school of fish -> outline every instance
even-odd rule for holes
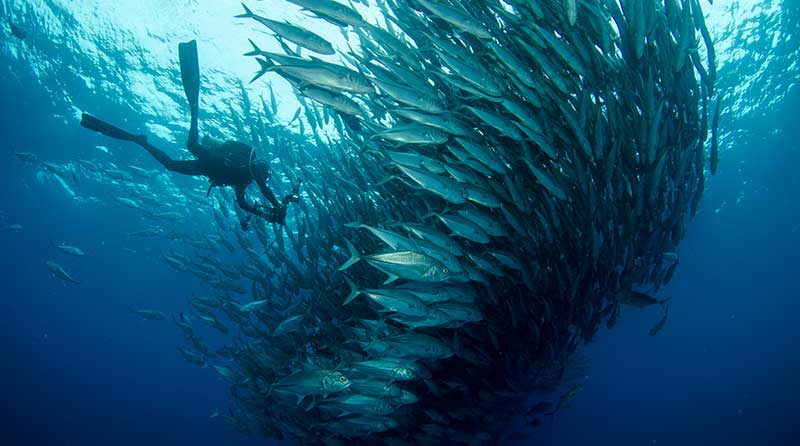
[[[233,407],[221,417],[241,431],[300,445],[502,445],[519,433],[520,419],[569,405],[584,387],[564,380],[586,344],[602,326],[613,327],[623,306],[664,308],[663,317],[650,331],[651,336],[665,328],[668,298],[653,297],[672,277],[678,264],[677,247],[701,199],[707,172],[717,171],[719,102],[715,95],[716,61],[699,0],[378,0],[381,17],[371,23],[358,12],[363,6],[327,0],[289,0],[317,18],[339,27],[349,43],[344,49],[305,28],[275,19],[250,4],[236,20],[256,20],[267,34],[248,36],[259,68],[253,82],[288,80],[301,105],[294,117],[300,133],[278,121],[275,95],[252,104],[242,84],[242,114],[232,114],[238,136],[272,161],[273,183],[282,187],[303,180],[299,203],[291,205],[285,227],[254,220],[250,232],[241,231],[232,194],[219,188],[207,199],[203,183],[190,190],[178,188],[163,173],[82,159],[68,165],[41,164],[65,186],[86,177],[114,185],[118,191],[112,203],[137,211],[152,224],[128,236],[167,238],[177,243],[160,255],[169,267],[194,275],[208,285],[209,295],[190,298],[190,311],[169,317],[157,310],[129,309],[146,320],[172,320],[188,339],[177,351],[190,363],[216,371],[230,386]],[[528,404],[531,393],[561,388],[565,383],[574,385],[557,403]],[[212,216],[214,224],[191,232],[183,222],[196,212]],[[229,337],[230,344],[213,349],[202,335],[209,329]],[[61,266],[49,260],[47,267],[55,277],[78,284]],[[262,51],[258,40],[277,38],[284,53]],[[84,255],[77,247],[53,245],[67,255]],[[14,153],[21,161],[39,163],[34,154]]]

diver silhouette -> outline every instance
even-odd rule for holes
[[[298,199],[298,192],[301,181],[296,184],[291,193],[279,201],[267,184],[271,172],[266,161],[257,159],[255,151],[250,145],[237,141],[228,141],[222,142],[206,136],[200,143],[198,134],[199,68],[196,40],[179,44],[179,57],[183,88],[191,111],[191,122],[187,144],[187,148],[196,159],[184,160],[172,159],[163,151],[150,144],[145,134],[132,134],[88,114],[82,114],[81,126],[115,139],[134,142],[142,147],[169,171],[188,175],[209,177],[210,182],[209,193],[214,186],[231,186],[235,189],[237,203],[245,211],[264,218],[269,222],[284,224],[287,204]],[[267,207],[258,203],[250,204],[246,197],[246,189],[254,180],[271,207]],[[242,220],[242,228],[246,230],[249,218]]]

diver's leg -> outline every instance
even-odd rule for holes
[[[195,156],[200,156],[193,151],[198,146],[198,122],[199,82],[200,80],[196,41],[193,40],[179,44],[179,56],[182,82],[184,91],[190,108],[191,120],[190,129],[187,147]]]
[[[201,160],[175,160],[171,158],[163,151],[155,147],[148,142],[146,135],[136,135],[120,129],[93,116],[86,114],[82,114],[81,125],[86,128],[116,139],[134,142],[142,147],[152,156],[167,169],[174,172],[189,175],[206,175],[204,164]]]
[[[154,147],[148,143],[143,146],[154,158],[168,170],[170,171],[187,175],[206,175],[204,164],[201,160],[175,160],[171,158],[163,151]]]
[[[170,171],[186,175],[199,176],[203,176],[207,174],[203,161],[199,160],[170,160],[170,163],[161,163]]]

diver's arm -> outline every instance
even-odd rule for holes
[[[262,217],[266,216],[264,214],[258,206],[252,205],[247,201],[245,191],[246,188],[243,186],[236,186],[235,189],[237,203],[242,210]]]
[[[236,192],[237,202],[241,209],[261,217],[272,223],[278,223],[283,224],[286,216],[285,210],[286,208],[278,203],[277,206],[270,208],[265,208],[258,204],[252,205],[248,203],[245,194],[246,187],[242,186],[238,186],[235,188]]]
[[[271,189],[267,186],[266,181],[256,181],[260,190],[262,194],[271,204],[273,208],[277,208],[277,207],[281,206]]]

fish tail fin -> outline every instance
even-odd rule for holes
[[[434,210],[430,209],[420,218],[423,220],[425,220],[434,216],[436,216],[439,214]]]
[[[358,288],[358,286],[353,283],[349,278],[345,276],[345,279],[351,291],[347,298],[345,300],[342,305],[347,305],[359,295],[361,294],[362,290]]]
[[[393,274],[389,274],[387,278],[383,283],[383,285],[391,284],[392,283],[399,279],[399,278],[400,277]]]
[[[260,58],[256,58],[260,66],[260,68],[256,75],[248,82],[251,83],[257,80],[269,71],[273,69],[274,63],[265,58]]]
[[[426,208],[426,213],[420,218],[424,220],[429,218],[432,217],[447,213],[450,207],[446,205],[444,210],[440,212],[436,212],[435,208],[429,203],[427,201],[423,201],[423,205],[424,204]]]
[[[388,130],[387,128],[382,126],[382,125],[369,122],[362,122],[363,126],[367,128],[367,130],[368,130],[374,134],[376,134]]]
[[[351,256],[349,260],[342,265],[338,270],[342,271],[348,268],[359,261],[361,259],[360,255],[356,249],[349,240],[345,239],[347,246]]]
[[[379,186],[384,184],[394,179],[398,179],[400,178],[395,175],[387,175],[376,183],[376,186]]]
[[[452,347],[454,354],[458,357],[462,357],[463,353],[463,346],[458,335],[458,330],[454,330],[454,334],[452,342]]]
[[[242,4],[242,8],[243,6],[245,13],[234,16],[236,18],[251,18],[255,16],[251,10],[243,3]]]
[[[374,334],[368,334],[369,340],[366,344],[367,345],[361,345],[363,350],[367,351],[378,341],[378,337],[373,335]]]
[[[371,141],[363,140],[362,138],[362,143],[358,148],[358,154],[361,155],[365,154],[369,149],[371,145]]]
[[[262,50],[254,43],[252,39],[248,39],[253,49],[252,51],[244,53],[243,55],[246,56],[257,56],[261,54]]]

